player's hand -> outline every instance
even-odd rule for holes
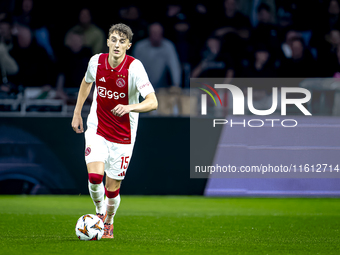
[[[73,129],[76,133],[83,133],[84,131],[83,125],[83,121],[81,115],[75,114],[74,113],[71,125]]]
[[[113,109],[110,111],[116,116],[121,117],[126,114],[129,113],[130,113],[131,110],[129,105],[124,105],[120,104],[118,105]]]

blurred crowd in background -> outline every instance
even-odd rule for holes
[[[338,0],[224,0],[187,2],[183,1],[165,1],[161,3],[153,1],[82,1],[0,0],[0,65],[1,75],[0,98],[13,97],[26,89],[39,87],[40,93],[34,96],[38,98],[52,97],[66,101],[75,100],[70,95],[78,89],[92,55],[108,51],[106,43],[108,29],[112,24],[123,23],[129,25],[134,33],[133,44],[128,54],[141,60],[155,89],[162,95],[189,87],[191,77],[219,77],[229,79],[236,77],[340,77],[340,4]]]

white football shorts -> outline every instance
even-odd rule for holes
[[[119,180],[124,180],[132,154],[134,144],[121,144],[108,141],[97,133],[89,128],[85,133],[85,158],[86,164],[93,162],[104,162],[105,166],[104,168],[106,175],[112,179]]]

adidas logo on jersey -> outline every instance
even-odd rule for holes
[[[99,78],[99,81],[106,82],[105,78],[103,76],[100,80]]]
[[[124,171],[119,174],[117,175],[120,176],[125,176],[125,171]]]

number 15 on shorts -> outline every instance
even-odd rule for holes
[[[129,163],[128,160],[130,156],[125,156],[127,157],[121,157],[122,160],[121,165],[121,169],[127,169]]]

